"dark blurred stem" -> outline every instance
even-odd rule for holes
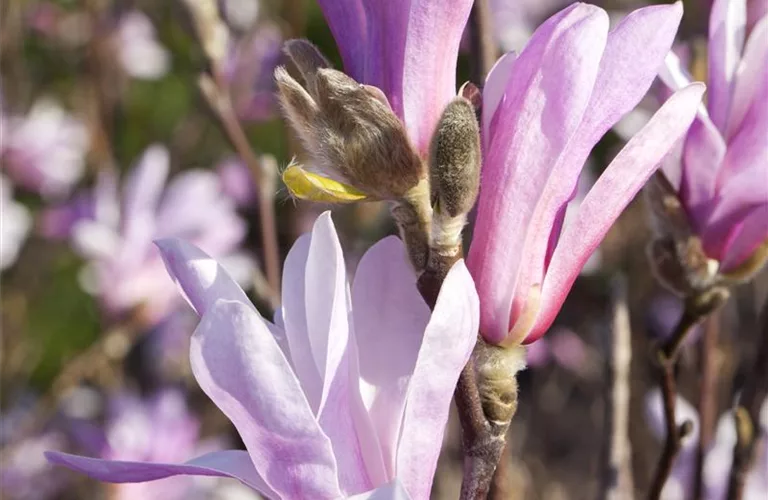
[[[741,394],[734,414],[737,434],[737,441],[734,447],[733,463],[729,481],[728,500],[741,500],[743,496],[746,477],[754,460],[755,450],[761,437],[759,416],[762,403],[768,395],[768,299],[762,310],[761,326],[758,335],[757,355],[752,371],[746,378],[746,382]]]
[[[694,500],[702,500],[704,492],[703,473],[705,457],[713,438],[716,420],[717,404],[717,389],[718,375],[717,350],[720,314],[715,310],[705,322],[704,336],[699,345],[700,363],[700,389],[698,410],[700,423],[695,475],[694,480]]]
[[[488,0],[475,0],[474,4],[472,8],[469,21],[470,25],[470,48],[471,52],[470,67],[471,80],[478,85],[482,86],[488,73],[497,59],[497,48],[494,39],[492,20],[492,15]]]
[[[660,384],[662,392],[666,429],[666,438],[663,450],[653,480],[649,494],[649,500],[658,500],[669,476],[681,447],[681,441],[692,429],[692,422],[687,420],[679,426],[676,421],[676,406],[677,390],[675,376],[675,366],[679,357],[680,349],[685,339],[696,324],[705,317],[687,303],[682,316],[677,326],[667,342],[662,345],[657,353],[657,360],[660,366]]]
[[[510,442],[506,440],[492,480],[488,498],[492,500],[509,500],[512,495],[512,491],[509,477],[511,464],[509,454],[509,448]]]
[[[209,75],[203,74],[199,82],[202,93],[219,120],[228,138],[238,154],[250,169],[257,184],[259,207],[261,238],[263,250],[265,272],[273,300],[280,296],[280,270],[279,251],[274,206],[274,172],[269,172],[263,163],[253,151],[246,135],[235,113],[230,96],[221,78],[217,79],[219,83]]]
[[[601,487],[598,498],[606,500],[631,500],[634,496],[631,454],[631,446],[628,434],[629,422],[631,346],[631,329],[627,299],[627,289],[626,280],[623,276],[616,279],[612,287],[612,310],[611,327],[605,336],[606,368],[605,420],[604,425],[609,434],[604,442]]]

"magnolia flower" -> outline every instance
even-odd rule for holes
[[[313,498],[428,499],[453,391],[459,374],[474,346],[478,322],[477,296],[462,260],[450,270],[432,315],[418,293],[402,242],[391,236],[374,245],[361,260],[350,292],[341,247],[328,212],[319,217],[310,235],[301,236],[287,256],[283,276],[283,305],[272,324],[261,317],[242,291],[217,262],[193,246],[180,240],[158,241],[168,270],[202,320],[191,340],[190,357],[192,370],[202,389],[235,425],[247,450],[210,453],[181,465],[101,460],[49,452],[48,459],[108,482],[146,481],[182,474],[234,477],[271,499]]]
[[[737,439],[733,414],[729,412],[721,417],[717,425],[713,441],[705,456],[703,474],[704,493],[703,500],[722,500],[726,499],[734,449]],[[693,430],[682,439],[682,447],[670,475],[662,491],[662,500],[686,500],[693,497],[693,484],[697,459],[699,436],[699,418],[696,409],[684,399],[678,396],[676,403],[676,413],[678,422],[690,421],[693,425]],[[768,488],[768,446],[763,445],[758,448],[755,461],[746,478],[743,500],[763,499]],[[646,418],[651,429],[658,439],[664,439],[666,429],[662,396],[659,389],[648,394],[645,402]],[[762,432],[763,437],[768,431],[768,398],[761,407],[758,435]]]
[[[39,99],[26,117],[15,116],[3,117],[3,129],[0,142],[0,159],[3,168],[16,184],[37,192],[46,197],[66,195],[72,187],[81,177],[85,166],[85,158],[89,145],[89,138],[86,126],[77,119],[71,116],[54,101],[49,99]]]
[[[746,0],[715,0],[710,17],[708,65],[708,98],[706,108],[701,106],[687,135],[678,162],[665,169],[670,179],[679,179],[678,194],[693,231],[700,239],[706,256],[716,262],[721,274],[736,273],[743,267],[751,268],[750,258],[768,238],[768,108],[765,104],[768,99],[768,16],[764,15],[755,24],[745,44],[745,32],[748,19]],[[690,79],[676,55],[670,52],[660,77],[674,91],[689,84]]]
[[[81,195],[66,205],[50,209],[43,215],[43,232],[50,237],[69,237],[77,251],[90,262],[80,277],[86,290],[98,296],[105,309],[112,314],[124,314],[135,308],[141,308],[141,314],[148,323],[156,323],[177,306],[178,298],[173,285],[163,278],[163,262],[152,242],[156,238],[184,237],[215,255],[230,258],[230,264],[239,268],[237,275],[244,281],[250,274],[249,261],[236,253],[246,233],[245,222],[236,214],[234,202],[223,194],[220,181],[215,173],[201,170],[189,170],[177,176],[165,187],[169,166],[169,154],[164,147],[156,145],[147,149],[125,180],[122,193],[118,193],[117,178],[111,173],[102,173],[92,191]]]
[[[649,88],[673,40],[683,11],[680,2],[673,5],[654,6],[634,11],[609,32],[607,12],[595,6],[577,3],[559,12],[538,28],[519,56],[509,52],[498,61],[488,76],[484,87],[482,128],[484,157],[476,224],[467,262],[481,298],[481,333],[490,343],[530,343],[541,337],[552,323],[576,277],[615,220],[692,121],[705,86],[695,83],[673,95],[613,160],[582,201],[574,218],[563,224],[582,169],[591,150],[606,131],[637,104]]]
[[[0,270],[4,270],[11,266],[17,259],[20,249],[26,238],[32,224],[32,219],[28,211],[24,206],[13,199],[13,189],[11,184],[4,176],[0,175]]]
[[[425,155],[438,120],[446,105],[456,94],[456,64],[460,41],[473,2],[469,0],[412,0],[408,2],[390,2],[355,0],[318,0],[339,48],[347,74],[361,83],[378,87],[385,95],[393,111],[405,124],[412,142],[421,154]]]
[[[163,77],[167,72],[170,64],[168,51],[157,41],[155,29],[148,17],[140,11],[131,11],[121,16],[117,29],[115,42],[119,61],[126,73],[134,78],[151,80]]]

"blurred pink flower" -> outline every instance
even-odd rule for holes
[[[418,0],[387,2],[375,0],[318,0],[337,43],[347,74],[359,82],[375,86],[384,92],[395,114],[405,123],[411,139],[421,154],[426,154],[434,129],[445,106],[456,94],[456,65],[459,46],[472,4],[472,0]]]
[[[481,298],[481,333],[490,343],[530,343],[541,337],[551,324],[578,274],[620,213],[655,170],[662,159],[692,121],[705,86],[695,83],[673,95],[615,158],[582,201],[574,218],[565,215],[574,196],[580,175],[591,149],[613,124],[634,107],[646,93],[674,39],[683,8],[678,4],[648,7],[633,12],[609,32],[607,12],[595,6],[577,3],[554,15],[537,30],[518,58],[513,52],[501,57],[488,76],[484,87],[482,128],[484,157],[476,224],[467,262]]]
[[[568,4],[571,0],[518,0],[514,1],[504,0],[490,0],[489,4],[492,15],[493,32],[502,51],[520,50],[532,35],[538,25],[554,12]]]
[[[263,24],[231,45],[224,69],[236,112],[243,121],[264,121],[272,118],[276,110],[276,87],[273,74],[282,57],[281,53],[283,38],[278,27],[271,24]]]
[[[234,201],[223,194],[220,180],[215,173],[202,170],[188,170],[178,175],[166,186],[169,167],[169,153],[164,147],[156,145],[149,147],[124,181],[122,193],[118,193],[118,180],[112,172],[102,172],[91,192],[84,193],[65,205],[48,209],[43,215],[42,227],[44,234],[50,237],[69,237],[77,251],[89,261],[81,277],[82,285],[90,292],[99,297],[104,308],[111,314],[124,314],[139,306],[142,317],[149,323],[155,323],[167,315],[179,302],[175,288],[164,276],[162,258],[151,241],[159,238],[180,237],[193,242],[212,254],[229,260],[232,270],[239,270],[236,275],[244,281],[250,277],[249,261],[237,253],[246,233],[245,222],[236,214]]]
[[[0,270],[5,270],[15,262],[32,225],[32,219],[27,209],[22,204],[15,201],[13,197],[13,186],[5,176],[0,175]]]
[[[0,138],[0,160],[2,168],[15,183],[29,190],[37,192],[46,197],[65,196],[84,173],[85,157],[89,147],[89,138],[86,125],[69,114],[51,99],[43,98],[36,102],[27,116],[3,116]]]
[[[712,444],[706,453],[704,464],[704,500],[725,500],[727,496],[728,482],[731,469],[734,448],[737,438],[733,413],[729,412],[720,417]],[[682,398],[678,396],[676,403],[677,420],[679,424],[689,419],[693,424],[693,431],[683,438],[681,451],[676,460],[671,474],[664,486],[662,493],[662,500],[687,500],[693,498],[693,490],[699,434],[699,417],[695,408]],[[746,478],[743,500],[763,500],[768,489],[768,446],[763,445],[758,448],[755,461]],[[658,439],[663,439],[665,435],[665,421],[661,391],[657,390],[648,394],[645,402],[646,418],[651,429]],[[768,431],[768,399],[765,399],[761,408],[758,434],[765,436]]]
[[[702,239],[706,255],[719,262],[721,271],[731,271],[747,260],[768,237],[768,98],[768,16],[764,15],[755,25],[745,43],[745,32],[748,19],[746,0],[716,0],[712,7],[709,29],[708,77],[708,100],[706,108],[702,105],[685,139],[679,158],[672,158],[665,167],[670,179],[679,179],[679,195],[695,231]],[[670,52],[660,77],[674,91],[689,84],[690,79],[676,55]]]
[[[344,497],[388,499],[428,499],[455,383],[474,346],[478,320],[478,303],[469,275],[461,260],[449,273],[432,315],[415,287],[415,278],[400,240],[391,236],[374,245],[361,260],[350,292],[340,245],[328,212],[319,217],[310,235],[301,236],[287,256],[283,277],[283,305],[272,324],[261,317],[242,291],[217,262],[193,246],[176,239],[159,241],[168,270],[202,320],[191,340],[190,358],[193,373],[201,387],[235,425],[248,451],[227,451],[208,454],[181,465],[107,461],[49,452],[48,459],[108,482],[146,481],[182,474],[234,477],[272,499],[312,498],[320,500]]]
[[[167,50],[157,41],[155,29],[150,20],[143,12],[137,10],[124,13],[119,19],[115,41],[118,59],[125,72],[134,78],[151,80],[161,78],[167,73],[170,63],[170,56]]]

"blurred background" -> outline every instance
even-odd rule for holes
[[[307,37],[341,67],[333,39],[314,0],[129,1],[113,0],[4,0],[0,7],[0,248],[2,325],[0,377],[0,497],[10,499],[244,499],[257,497],[233,480],[176,478],[140,485],[104,485],[46,463],[41,451],[53,449],[122,460],[183,461],[205,451],[241,445],[229,422],[201,392],[189,373],[187,344],[197,320],[175,290],[151,241],[164,237],[185,237],[222,261],[268,319],[276,302],[269,285],[292,243],[326,206],[291,200],[277,175],[299,151],[276,110],[272,77],[283,39]],[[628,304],[632,351],[629,419],[635,489],[645,492],[661,448],[660,409],[652,391],[655,381],[652,346],[673,329],[683,305],[653,281],[643,250],[650,236],[640,196],[625,212],[577,282],[554,328],[528,352],[530,368],[521,374],[519,410],[513,422],[502,469],[509,499],[594,499],[600,481],[599,466],[607,432],[605,406],[608,383],[608,338],[623,304]],[[715,432],[752,364],[759,328],[758,315],[768,292],[767,273],[738,289],[726,306],[700,329],[685,349],[679,374],[681,395],[695,407],[703,384],[713,396],[700,430],[730,451],[734,437]],[[521,48],[539,23],[570,2],[554,0],[490,0],[498,52]],[[332,208],[350,271],[371,243],[395,231],[385,205],[373,203]],[[685,13],[676,50],[699,79],[704,73],[709,1],[685,1]],[[585,192],[625,141],[658,105],[653,89],[644,103],[599,144],[581,181]],[[434,498],[456,498],[461,479],[459,428],[452,418],[434,486]],[[598,1],[616,20],[645,2]],[[458,82],[467,81],[472,60],[461,54]],[[686,445],[681,460],[690,464],[696,454],[696,443]],[[714,355],[702,360],[703,338],[714,344]],[[206,31],[206,15],[218,18],[216,32]]]

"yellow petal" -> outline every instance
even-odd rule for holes
[[[327,203],[349,203],[366,199],[367,195],[351,186],[323,176],[304,170],[300,165],[291,163],[282,174],[283,181],[293,196],[299,199]]]

